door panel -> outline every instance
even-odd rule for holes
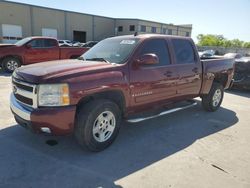
[[[202,81],[202,69],[201,64],[195,54],[194,44],[189,41],[190,40],[184,39],[172,39],[173,52],[176,64],[177,71],[179,76],[179,79],[177,83],[177,96],[190,97],[194,97],[198,95],[201,87]]]
[[[25,60],[26,64],[28,64],[46,61],[55,60],[59,59],[59,49],[56,41],[51,39],[35,39],[28,43],[31,47],[32,48],[26,48],[25,53]]]
[[[160,101],[160,100],[164,100],[172,97],[175,96],[176,92],[176,81],[178,78],[175,68],[170,66],[165,66],[167,67],[149,68],[144,68],[142,67],[136,70],[132,70],[131,73],[131,94],[133,99],[133,103],[136,104],[142,104]]]
[[[39,62],[45,61],[45,59],[47,54],[47,50],[45,50],[38,48],[29,48],[31,49],[26,49],[25,52],[25,63],[28,64]]]
[[[200,67],[196,64],[182,64],[178,69],[179,79],[177,83],[177,94],[178,96],[183,95],[190,95],[194,96],[198,95],[201,87],[202,81],[202,72]]]
[[[136,59],[140,59],[143,55],[148,54],[155,54],[159,59],[159,63],[154,65],[138,65],[136,61],[132,62],[132,66],[130,72],[130,90],[132,98],[131,105],[137,106],[142,105],[161,102],[169,99],[175,96],[176,92],[176,82],[178,79],[178,75],[175,66],[171,64],[171,59],[170,54],[168,48],[167,41],[164,39],[159,39],[155,38],[153,39],[149,39],[143,42],[139,48],[141,50],[135,55]]]

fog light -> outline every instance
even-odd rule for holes
[[[41,130],[42,132],[50,134],[51,132],[51,130],[49,128],[45,127],[41,127]]]

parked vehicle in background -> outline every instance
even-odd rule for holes
[[[81,47],[86,43],[76,42],[72,44],[74,45],[72,46],[77,47]]]
[[[250,89],[250,57],[242,57],[238,59],[235,59],[235,69],[234,82],[233,87],[238,88],[246,89]]]
[[[239,59],[243,57],[243,55],[239,53],[226,53],[224,56],[224,57],[229,58]]]
[[[215,55],[215,51],[213,50],[206,50],[202,52],[198,52],[200,58],[204,58],[211,57]]]
[[[5,72],[13,72],[14,70],[22,65],[26,65],[40,62],[45,61],[57,60],[62,59],[72,59],[77,58],[87,51],[89,49],[84,47],[80,48],[75,48],[59,47],[58,41],[54,38],[48,37],[30,37],[22,39],[15,44],[0,44],[0,65]]]
[[[73,46],[72,42],[69,40],[58,40],[59,46],[65,47],[72,46]]]
[[[86,43],[82,45],[82,47],[86,47],[91,48],[99,42],[97,41],[88,41],[90,42],[86,42]]]
[[[162,35],[138,35],[134,36],[121,36],[106,39],[100,42],[76,60],[55,61],[51,63],[43,63],[19,68],[12,75],[13,91],[11,98],[10,107],[18,124],[37,132],[58,135],[74,133],[76,139],[80,145],[92,151],[101,151],[110,145],[119,133],[121,118],[125,118],[129,122],[134,123],[157,117],[166,114],[193,106],[197,103],[191,99],[201,96],[203,107],[208,111],[216,111],[222,103],[224,90],[230,86],[234,70],[234,60],[225,58],[200,60],[194,43],[191,38]]]

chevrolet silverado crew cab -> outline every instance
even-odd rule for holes
[[[123,36],[109,38],[100,42],[76,60],[65,60],[40,63],[23,67],[16,69],[12,76],[13,92],[10,98],[10,107],[18,124],[39,133],[44,133],[56,135],[64,135],[73,133],[76,139],[80,145],[92,151],[101,151],[110,145],[115,139],[119,131],[122,117],[133,123],[156,117],[194,105],[193,98],[201,96],[203,107],[208,111],[216,111],[221,105],[224,90],[230,86],[234,71],[234,59],[217,59],[201,60],[191,38],[162,35],[147,35]]]
[[[58,41],[54,38],[46,37],[30,37],[22,39],[15,44],[0,44],[0,67],[6,72],[13,72],[14,70],[22,65],[26,65],[35,63],[39,62],[55,60],[64,59],[69,59],[76,58],[82,55],[89,48],[81,48],[63,47],[59,47]]]

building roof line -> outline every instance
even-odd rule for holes
[[[82,14],[83,15],[92,16],[104,18],[113,19],[115,18],[110,17],[97,15],[85,13],[74,11],[60,9],[47,7],[43,6],[29,4],[27,3],[15,2],[6,0],[2,0],[2,2],[10,3],[15,4],[17,4],[25,6],[31,6],[37,8],[41,8],[45,9],[58,11],[70,13]],[[0,0],[0,4],[1,2],[1,0]]]
[[[154,21],[141,19],[135,18],[114,18],[117,20],[128,20],[139,21],[143,21],[153,23],[165,25],[171,26],[175,26],[181,28],[192,28],[192,24],[183,24],[175,25],[177,24],[166,23]],[[188,26],[185,26],[186,25]]]
[[[69,13],[81,14],[82,15],[90,16],[103,18],[112,19],[113,21],[118,20],[130,20],[139,21],[137,22],[142,21],[158,24],[166,25],[171,26],[171,25],[176,27],[183,28],[187,28],[192,29],[192,26],[192,24],[190,24],[177,25],[169,23],[165,23],[154,21],[141,19],[135,18],[116,18],[104,16],[97,15],[85,13],[73,11],[60,9],[47,7],[44,6],[34,5],[26,3],[16,2],[5,0],[1,1],[4,2],[9,3],[22,5],[25,6],[29,6],[33,7],[46,9],[51,10],[59,11]],[[188,25],[189,25],[191,26],[190,28]]]

